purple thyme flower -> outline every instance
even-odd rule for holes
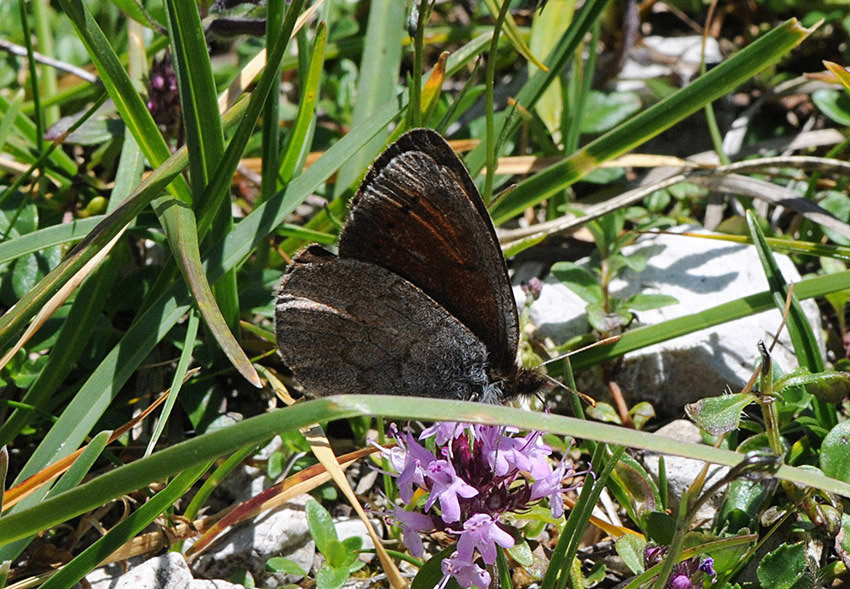
[[[419,439],[424,440],[433,436],[435,443],[439,446],[443,446],[450,441],[463,434],[470,425],[465,423],[445,422],[438,422],[427,428],[420,434]]]
[[[403,507],[397,506],[394,509],[393,514],[396,520],[401,523],[404,544],[407,546],[413,556],[420,558],[424,555],[424,548],[420,534],[425,531],[435,529],[434,520],[429,516],[418,512],[405,510]]]
[[[427,476],[433,483],[431,490],[431,495],[425,505],[425,510],[429,509],[438,499],[442,512],[442,518],[445,523],[459,522],[461,514],[458,497],[469,498],[478,494],[479,491],[458,477],[452,463],[446,460],[435,460],[427,466]]]
[[[427,440],[429,450],[415,440],[413,436],[390,429],[398,445],[394,448],[379,448],[398,476],[399,495],[406,507],[394,506],[393,514],[402,531],[404,542],[415,556],[424,554],[424,547],[419,534],[430,530],[441,531],[457,538],[457,547],[452,557],[443,560],[442,569],[445,575],[442,586],[453,576],[464,587],[487,587],[491,576],[479,564],[494,565],[499,548],[511,548],[515,542],[502,515],[523,514],[541,500],[546,500],[556,518],[564,514],[563,493],[572,489],[562,482],[577,474],[565,459],[552,468],[551,460],[552,449],[544,443],[538,431],[522,437],[515,428],[450,423],[433,425],[420,435],[420,439]],[[427,494],[426,502],[413,501],[418,493]]]
[[[569,474],[573,474],[572,467],[562,460],[554,470],[549,467],[549,473],[543,477],[535,479],[531,486],[531,500],[537,500],[548,496],[550,509],[553,517],[559,518],[564,514],[563,481]]]
[[[488,426],[482,426],[476,433],[483,443],[483,450],[496,476],[503,476],[512,470],[516,470],[529,473],[534,480],[545,475],[552,470],[548,462],[548,457],[551,453],[551,449],[543,443],[539,432],[534,432],[525,437],[507,437],[505,433],[513,433],[517,430],[496,428]]]
[[[702,586],[702,575],[716,576],[713,566],[714,561],[710,556],[702,560],[696,557],[676,563],[665,585],[665,589],[693,589]],[[645,549],[644,556],[644,563],[647,568],[657,565],[667,556],[668,546],[650,546]]]
[[[495,519],[485,514],[475,514],[463,524],[464,530],[460,535],[457,545],[457,554],[461,560],[471,562],[474,558],[474,550],[478,550],[485,564],[490,565],[495,563],[497,554],[496,545],[506,548],[512,547],[515,543],[513,537],[498,526]]]
[[[524,440],[506,436],[505,433],[515,433],[514,428],[500,428],[488,427],[482,428],[475,432],[477,437],[482,443],[482,452],[486,457],[489,464],[496,476],[504,476],[511,470],[529,471],[529,464],[528,457],[522,451],[525,445]]]
[[[456,551],[452,556],[443,560],[441,567],[444,576],[441,582],[436,589],[443,589],[448,582],[450,577],[454,577],[457,582],[463,587],[470,587],[475,586],[483,589],[490,586],[491,578],[490,574],[484,569],[472,562],[460,559]]]
[[[400,437],[398,441],[399,445],[391,451],[390,459],[395,469],[400,473],[398,483],[400,496],[405,503],[412,501],[414,492],[413,485],[421,487],[425,486],[425,479],[429,465],[438,459],[417,442],[411,434],[406,433],[404,437],[405,447]],[[401,469],[397,467],[401,461]]]

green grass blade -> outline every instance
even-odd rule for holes
[[[500,224],[523,210],[544,200],[564,189],[604,162],[627,152],[662,132],[714,100],[722,96],[784,56],[807,36],[811,30],[801,27],[795,19],[791,19],[766,34],[686,87],[678,91],[598,138],[565,160],[519,183],[515,190],[492,212],[496,224]]]
[[[303,82],[300,93],[300,99],[297,117],[290,131],[279,170],[279,178],[283,184],[288,183],[296,173],[297,168],[303,161],[309,149],[307,139],[314,116],[324,62],[324,53],[327,29],[325,23],[320,23],[313,45],[307,77]]]
[[[165,4],[172,44],[174,69],[177,76],[186,145],[189,151],[189,175],[195,201],[199,199],[212,171],[218,164],[224,149],[224,140],[209,54],[198,10],[196,4],[174,0],[166,0]]]
[[[544,92],[566,67],[569,60],[579,46],[585,35],[600,16],[609,0],[588,0],[577,14],[573,22],[555,48],[543,61],[548,71],[538,70],[523,87],[517,95],[517,102],[527,109],[532,109]],[[500,113],[495,119],[495,135],[499,137],[511,136],[519,127],[521,120],[517,117],[512,117],[505,113]],[[483,169],[486,159],[486,146],[483,142],[465,157],[466,164],[474,178]]]
[[[787,326],[801,366],[812,372],[822,372],[825,368],[816,339],[809,323],[796,297],[792,297],[788,315]],[[788,285],[752,212],[747,211],[747,222],[753,242],[764,270],[776,308],[784,314],[788,292]]]
[[[101,215],[84,219],[78,219],[70,222],[44,228],[4,242],[0,243],[0,264],[6,263],[24,255],[42,250],[52,246],[75,242],[84,238],[98,224],[106,217]]]
[[[3,150],[10,132],[13,128],[13,124],[17,118],[20,112],[20,108],[24,95],[23,89],[20,89],[11,99],[8,104],[8,108],[0,121],[0,152]]]
[[[34,106],[34,121],[36,132],[36,146],[39,152],[43,151],[45,117],[40,102],[40,98],[42,93],[39,87],[39,81],[32,42],[32,34],[29,25],[29,20],[26,3],[22,2],[18,4],[20,12],[20,19],[26,50],[30,89]]]
[[[510,13],[506,13],[505,22],[502,28],[505,36],[514,48],[516,52],[536,67],[542,70],[547,70],[546,66],[535,56],[524,40],[518,26]],[[498,14],[500,7],[495,0],[483,0],[490,13],[495,19]]]
[[[245,420],[232,426],[193,438],[160,451],[151,456],[121,467],[28,509],[0,518],[0,543],[10,542],[51,527],[103,504],[111,499],[187,469],[206,464],[218,457],[232,453],[234,449],[256,444],[275,435],[321,421],[330,421],[366,415],[429,421],[445,420],[513,426],[523,430],[536,430],[655,452],[676,455],[732,467],[745,458],[739,453],[710,446],[674,441],[633,429],[552,414],[532,412],[522,409],[468,402],[380,395],[351,395],[311,400]],[[782,466],[776,475],[783,479],[850,497],[850,484],[806,470]]]
[[[267,59],[267,66],[249,99],[244,97],[234,105],[231,111],[240,106],[241,113],[239,124],[228,144],[224,154],[204,193],[203,202],[212,201],[214,195],[225,194],[234,173],[250,139],[255,125],[262,111],[266,97],[276,83],[275,66],[281,62],[296,22],[303,0],[295,0],[289,9],[276,44]],[[212,223],[216,207],[205,208],[203,204],[199,218],[199,236],[204,237]]]
[[[54,40],[50,22],[52,14],[48,0],[34,0],[30,3],[33,12],[35,35],[38,41],[38,52],[51,58],[56,58]],[[39,93],[43,96],[53,96],[58,89],[57,71],[49,65],[44,64],[40,66],[40,86]],[[49,106],[42,105],[45,125],[47,128],[59,119],[60,113],[58,106]]]
[[[193,354],[197,340],[199,321],[197,313],[190,313],[186,325],[186,333],[184,339],[179,361],[172,377],[171,385],[169,389],[168,397],[164,403],[160,414],[150,438],[145,452],[145,456],[151,455],[165,429],[182,387],[189,365],[193,358]]]
[[[160,217],[174,252],[179,258],[178,264],[210,332],[229,361],[247,381],[256,387],[261,387],[261,381],[253,365],[235,338],[227,321],[219,308],[214,294],[202,265],[198,239],[196,218],[193,211],[186,204],[169,198],[164,201],[161,197],[152,203],[155,211],[160,211]],[[235,290],[235,285],[225,282],[219,284],[231,306],[235,304],[235,292],[231,296],[229,285]],[[161,204],[167,208],[162,210]],[[235,279],[232,275],[228,277]]]
[[[261,191],[261,199],[265,200],[277,191],[277,173],[280,155],[280,101],[281,67],[279,62],[271,65],[267,63],[266,68],[274,72],[275,84],[265,100],[262,131]],[[267,4],[266,25],[266,46],[267,56],[271,55],[275,44],[279,37],[283,17],[284,3],[273,1]]]
[[[765,291],[707,309],[650,326],[642,327],[624,333],[619,341],[609,346],[602,346],[581,351],[571,356],[571,362],[574,368],[585,368],[623,355],[629,352],[699,330],[775,308],[774,298],[771,292]],[[850,288],[850,270],[803,280],[795,285],[795,294],[799,300],[816,297]],[[553,372],[557,370],[557,364],[553,364],[550,368]]]
[[[352,116],[352,124],[357,125],[363,123],[374,115],[389,100],[397,94],[396,80],[400,65],[405,30],[406,8],[407,3],[396,0],[375,0],[370,3],[369,16],[365,38],[366,44],[363,50],[357,87],[357,97]],[[374,154],[382,148],[387,135],[382,133],[370,140],[365,147],[349,158],[338,174],[335,195],[339,196],[356,181],[371,162]]]
[[[209,463],[192,466],[183,471],[162,490],[114,527],[106,534],[88,547],[41,586],[45,589],[62,589],[71,586],[81,580],[85,575],[98,566],[105,556],[110,554],[131,540],[157,517],[170,508],[209,468]]]
[[[101,456],[107,445],[112,432],[110,431],[103,431],[94,436],[91,441],[87,444],[79,456],[45,496],[48,498],[53,497],[78,486],[85,476],[89,473],[97,458]]]
[[[800,366],[812,373],[824,372],[825,366],[816,337],[796,295],[792,293],[786,325]],[[747,224],[768,282],[774,305],[780,313],[784,313],[789,292],[789,288],[759,226],[756,218],[751,211],[747,211]],[[812,400],[814,411],[819,423],[831,428],[838,423],[837,414],[834,406],[816,398]]]

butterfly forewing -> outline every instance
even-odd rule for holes
[[[376,160],[355,197],[340,239],[339,252],[341,258],[354,258],[383,267],[402,277],[423,291],[476,335],[487,349],[490,364],[496,372],[505,375],[514,372],[518,335],[517,313],[504,262],[489,215],[482,200],[466,169],[445,141],[433,131],[420,129],[408,133]]]

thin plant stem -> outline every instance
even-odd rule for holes
[[[487,160],[485,182],[483,197],[485,202],[489,202],[492,197],[492,192],[497,160],[497,150],[495,138],[494,105],[495,72],[499,37],[502,25],[507,14],[510,2],[509,0],[503,0],[500,11],[494,24],[494,31],[491,39],[487,63],[485,87],[486,95],[485,101],[486,111],[486,126]]]

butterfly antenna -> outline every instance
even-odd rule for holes
[[[574,394],[578,396],[584,400],[592,407],[596,407],[596,401],[592,397],[573,388],[563,383],[552,377],[547,374],[543,374],[544,378],[550,381],[557,386],[562,388],[569,392]]]
[[[586,346],[569,352],[560,356],[547,360],[539,365],[542,366],[567,358],[574,354],[600,346],[613,344],[621,339],[621,335],[615,335],[598,341]]]

